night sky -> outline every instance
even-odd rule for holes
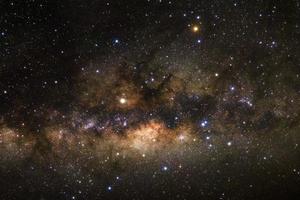
[[[176,199],[180,200],[197,199],[290,199],[300,193],[300,0],[211,0],[207,1],[191,0],[0,0],[0,200],[19,199],[47,200],[62,199],[72,200],[83,199]]]

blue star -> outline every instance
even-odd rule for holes
[[[235,87],[234,86],[230,86],[230,91],[234,91],[235,89]]]
[[[120,40],[116,38],[116,39],[113,40],[114,45],[115,44],[119,44],[120,42]]]
[[[201,127],[206,127],[208,125],[208,121],[206,120],[201,121],[201,125],[200,123]]]

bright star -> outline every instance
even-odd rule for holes
[[[179,141],[180,139],[181,141],[185,139],[184,135],[180,135],[179,137]]]
[[[120,40],[118,39],[114,39],[113,43],[114,41],[114,44],[119,44],[120,42]]]
[[[192,27],[192,31],[195,33],[199,32],[199,26],[195,25]]]
[[[128,101],[124,98],[120,98],[119,101],[121,104],[124,104]]]
[[[209,121],[205,120],[201,122],[201,127],[206,127],[208,123],[208,122]]]

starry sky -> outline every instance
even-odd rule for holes
[[[300,3],[296,0],[252,0],[213,0],[207,1],[193,0],[1,0],[0,5],[0,199],[71,199],[181,199],[288,199],[300,194]]]

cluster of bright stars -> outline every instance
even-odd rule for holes
[[[203,120],[200,125],[202,126],[200,127],[206,127],[208,125],[208,121],[207,120]]]

